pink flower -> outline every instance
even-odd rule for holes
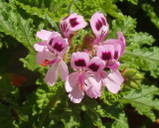
[[[58,73],[59,72],[62,79],[62,80],[66,80],[66,78],[68,74],[68,68],[66,64],[63,60],[63,57],[65,53],[68,48],[68,43],[67,39],[62,38],[60,34],[56,32],[52,32],[44,30],[39,31],[41,32],[37,32],[36,36],[43,40],[43,42],[37,43],[34,46],[35,50],[38,52],[37,55],[37,63],[41,65],[45,66],[49,65],[50,67],[50,68],[47,73],[44,80],[46,82],[50,85],[54,85],[57,79]]]
[[[71,14],[60,21],[60,26],[61,34],[57,32],[53,31],[42,30],[36,33],[36,36],[43,41],[34,44],[34,48],[37,52],[37,63],[43,66],[48,66],[50,67],[44,79],[45,82],[50,85],[54,85],[57,80],[58,74],[64,82],[65,80],[65,88],[71,101],[75,103],[80,103],[84,97],[86,95],[91,98],[95,99],[101,96],[101,90],[104,85],[110,92],[114,93],[118,93],[124,80],[119,71],[118,68],[120,64],[119,61],[120,56],[122,56],[125,50],[126,43],[125,42],[125,38],[121,32],[117,33],[119,39],[114,39],[104,40],[107,35],[108,35],[109,25],[106,18],[102,13],[97,12],[90,18],[90,24],[93,32],[95,36],[86,36],[85,41],[89,43],[91,48],[84,50],[87,52],[78,52],[72,53],[71,60],[70,64],[74,71],[69,74],[67,65],[63,59],[69,48],[69,44],[71,44],[71,39],[75,32],[83,28],[87,25],[83,17],[75,13]],[[105,69],[109,69],[109,71],[105,71]],[[89,59],[91,55],[92,59]],[[96,54],[98,56],[93,56]]]
[[[71,59],[71,64],[72,68],[76,71],[82,71],[86,69],[89,61],[90,60],[89,55],[88,53],[84,52],[75,52],[77,53],[73,53]]]
[[[111,69],[113,70],[117,70],[120,64],[118,60],[119,60],[120,56],[122,56],[124,52],[125,48],[125,39],[122,33],[120,33],[122,32],[118,33],[118,39],[110,39],[103,42],[103,45],[98,46],[97,49],[97,56],[101,58],[101,59],[105,61],[106,65],[106,67]]]
[[[75,103],[80,103],[83,98],[85,94],[86,93],[89,97],[94,98],[98,98],[100,96],[101,88],[101,83],[96,81],[92,74],[90,74],[87,70],[87,68],[89,60],[89,55],[87,53],[83,52],[77,52],[72,54],[71,63],[72,68],[77,72],[75,72],[71,73],[68,77],[65,83],[65,88],[68,93],[69,93],[68,95],[71,101]]]
[[[88,67],[90,71],[95,74],[95,78],[97,82],[98,81],[99,84],[100,82],[103,86],[107,87],[108,90],[113,93],[117,93],[120,89],[121,88],[121,84],[122,84],[124,80],[119,71],[118,70],[110,72],[110,73],[105,72],[104,70],[105,64],[103,60],[98,57],[93,57],[89,63],[88,65],[89,65]]]
[[[61,76],[62,80],[66,80],[66,78],[68,74],[68,68],[66,64],[62,59],[68,48],[68,41],[73,32],[77,31],[80,29],[84,28],[87,24],[84,20],[82,16],[78,15],[75,13],[74,13],[70,15],[62,20],[61,19],[60,26],[61,31],[65,38],[64,38],[57,32],[52,31],[42,30],[36,33],[36,36],[42,40],[44,41],[34,44],[34,47],[37,52],[37,63],[44,66],[50,65],[50,68],[47,73],[44,80],[50,85],[52,85],[56,82],[57,78],[57,73],[59,72]]]
[[[82,16],[75,14],[77,13],[72,13],[72,14],[66,17],[60,21],[60,28],[63,33],[64,37],[69,38],[73,33],[74,32],[79,30],[85,27],[87,24]]]
[[[101,13],[97,12],[91,17],[90,22],[90,23],[93,33],[95,34],[96,38],[94,41],[94,44],[98,44],[102,41],[103,41],[106,36],[107,36],[109,28],[109,25],[108,25],[106,17]]]
[[[105,66],[105,62],[101,59],[98,57],[96,56],[94,57],[89,61],[88,66],[88,70],[92,72],[91,73],[95,75],[96,80],[99,81],[101,80],[101,74],[104,70]]]

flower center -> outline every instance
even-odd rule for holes
[[[86,64],[84,60],[82,59],[78,59],[80,60],[75,61],[75,65],[77,66],[81,66],[82,67],[86,66]]]

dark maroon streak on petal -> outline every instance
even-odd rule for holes
[[[76,18],[71,18],[70,21],[71,27],[74,27],[79,24],[80,23],[78,23]]]
[[[104,25],[106,25],[106,22],[104,18],[102,16],[101,19]]]
[[[108,60],[112,59],[112,56],[110,52],[103,52],[102,55],[101,59],[102,58],[104,60]]]
[[[86,66],[86,62],[82,59],[78,59],[80,60],[75,61],[75,65],[77,66],[81,66],[82,67]]]
[[[99,68],[99,66],[94,63],[93,62],[90,66],[89,64],[89,68],[93,71],[96,72]]]
[[[63,22],[65,23],[61,24],[61,28],[63,32],[67,32],[67,23]]]
[[[97,23],[96,21],[96,29],[99,31],[103,25],[101,21],[99,19]]]
[[[118,59],[118,51],[115,51],[114,55],[114,59]]]
[[[56,42],[53,48],[60,52],[64,49],[62,45],[60,44],[57,43],[59,42]]]
[[[50,39],[49,43],[47,44],[52,45],[53,39],[54,38]]]

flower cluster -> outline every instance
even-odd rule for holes
[[[101,91],[104,86],[112,93],[116,93],[119,91],[124,80],[119,71],[118,68],[120,64],[119,59],[123,54],[125,49],[125,39],[121,31],[117,33],[118,39],[111,39],[105,40],[108,34],[109,26],[106,17],[101,13],[97,12],[90,18],[90,25],[94,34],[93,40],[91,40],[91,44],[92,48],[91,49],[84,49],[84,51],[76,51],[72,53],[70,65],[74,71],[69,74],[68,66],[64,61],[64,57],[67,53],[71,44],[71,40],[76,31],[84,28],[87,24],[82,16],[78,15],[74,13],[66,17],[60,21],[60,26],[61,34],[55,31],[51,31],[41,30],[35,35],[43,41],[35,44],[34,47],[37,52],[37,63],[43,66],[48,66],[50,67],[45,77],[44,81],[50,85],[54,85],[59,75],[64,82],[65,80],[65,88],[71,101],[75,103],[80,103],[83,98],[85,94],[91,98],[97,98],[101,96]]]

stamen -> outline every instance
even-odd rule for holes
[[[43,63],[39,65],[43,66],[46,66],[50,64],[50,61],[46,59],[42,62]]]

